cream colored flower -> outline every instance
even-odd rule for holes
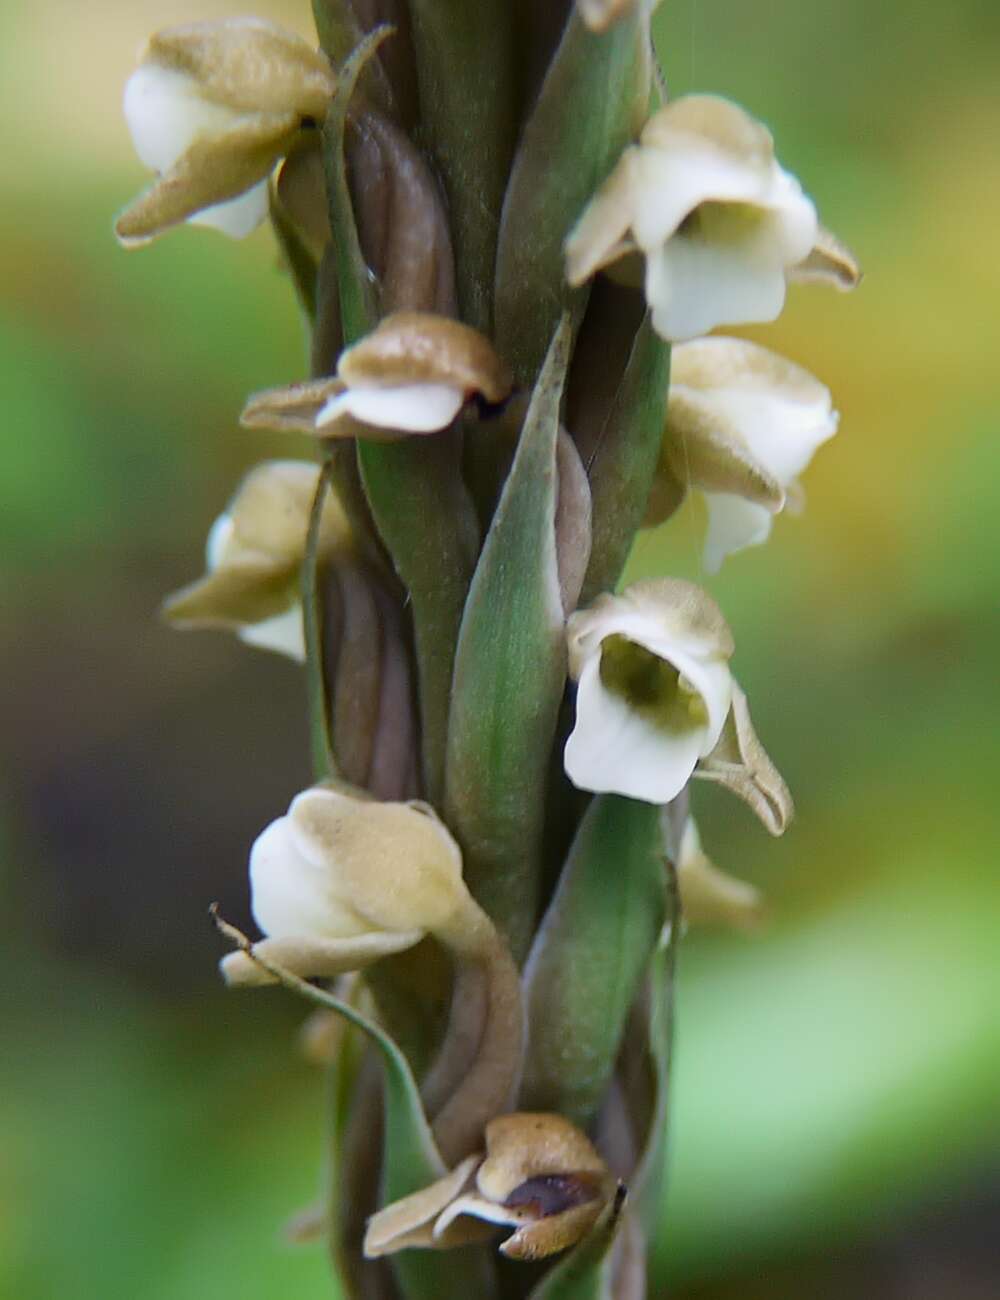
[[[257,837],[250,854],[250,873],[253,916],[266,938],[254,945],[253,952],[300,977],[332,977],[413,946],[430,933],[450,938],[456,925],[475,908],[462,879],[461,855],[457,845],[429,806],[423,804],[379,802],[326,786],[314,786],[296,797],[285,815],[275,820]],[[272,977],[241,950],[224,957],[221,968],[229,983],[268,983]]]
[[[485,1224],[515,1229],[498,1247],[507,1257],[522,1260],[539,1260],[573,1245],[592,1229],[605,1208],[612,1202],[619,1185],[587,1137],[569,1121],[558,1115],[542,1113],[516,1113],[493,1119],[485,1129],[486,1155],[472,1155],[433,1185],[385,1208],[370,1219],[364,1243],[365,1256],[372,1258],[414,1247],[443,1249],[482,1239]]]
[[[777,164],[770,133],[735,104],[716,96],[692,95],[672,101],[653,115],[643,129],[638,144],[627,149],[570,234],[566,245],[567,277],[572,286],[583,282],[598,270],[637,250],[645,257],[645,288],[655,330],[668,340],[687,340],[721,325],[769,321],[777,318],[784,304],[787,272],[809,256],[818,238],[816,210],[796,179]]]
[[[305,553],[309,517],[321,470],[318,465],[297,461],[267,461],[253,469],[241,483],[228,508],[212,525],[206,549],[207,574],[168,598],[164,606],[165,617],[177,627],[225,627],[233,629],[244,642],[302,660],[305,654],[301,598],[301,568]],[[324,557],[350,545],[350,531],[342,510],[332,491],[325,495],[319,535],[319,555]]]
[[[839,420],[828,389],[807,371],[762,346],[740,339],[716,337],[680,344],[673,349],[666,425],[657,478],[702,490],[708,507],[708,527],[704,555],[705,570],[716,573],[726,555],[764,542],[770,534],[773,516],[803,497],[798,479],[819,446],[835,434]],[[646,526],[662,521],[658,502],[669,501],[672,492],[659,481],[651,494]]]
[[[721,736],[732,698],[732,681],[728,661],[734,649],[730,631],[718,607],[700,588],[680,580],[662,579],[637,582],[619,596],[601,595],[590,608],[573,614],[567,624],[570,675],[578,682],[575,726],[565,746],[564,767],[572,783],[585,790],[616,793],[663,805],[676,796],[690,778],[699,759],[710,753]]]
[[[128,245],[143,243],[184,220],[212,226],[238,239],[250,233],[267,215],[267,176],[304,132],[322,121],[335,84],[329,62],[301,38],[259,18],[233,18],[216,21],[197,22],[155,34],[125,89],[124,112],[139,158],[160,177],[151,189],[128,208],[115,225],[119,240]]]
[[[436,432],[450,425],[466,402],[478,395],[488,404],[499,404],[507,398],[512,386],[511,374],[486,337],[468,325],[430,312],[400,311],[385,317],[373,331],[340,355],[335,376],[259,393],[250,398],[241,419],[247,427],[306,432],[322,437],[362,436],[371,439],[395,439],[407,434]]]

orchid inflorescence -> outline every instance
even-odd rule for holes
[[[125,91],[125,114],[140,157],[157,177],[116,223],[123,244],[140,245],[187,221],[240,237],[269,220],[311,332],[310,375],[249,396],[243,425],[298,436],[290,457],[251,468],[209,533],[205,575],[167,599],[164,613],[177,627],[218,627],[305,664],[316,780],[258,835],[249,860],[256,943],[219,921],[235,948],[221,963],[230,985],[284,984],[323,1007],[308,1036],[334,1075],[323,1219],[347,1293],[374,1297],[643,1296],[645,1245],[657,1222],[675,951],[687,923],[758,924],[762,897],[708,860],[689,806],[693,781],[717,782],[739,796],[776,836],[793,815],[788,789],[757,737],[732,667],[735,639],[717,603],[698,585],[664,576],[618,588],[638,530],[663,526],[692,489],[707,501],[706,571],[768,537],[776,514],[801,504],[800,474],[838,425],[828,390],[805,370],[758,344],[710,330],[775,320],[796,280],[854,287],[860,272],[795,178],[780,166],[767,128],[719,96],[667,97],[652,48],[652,0],[565,0],[542,9],[490,0],[313,0],[320,47],[257,18],[196,22],[155,35]],[[542,1273],[499,1262],[494,1247],[511,1261],[557,1260]]]

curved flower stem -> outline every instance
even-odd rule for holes
[[[453,953],[456,963],[454,991],[449,1022],[441,1052],[424,1085],[425,1102],[438,1111],[433,1122],[434,1138],[449,1167],[481,1146],[486,1123],[512,1106],[522,1071],[525,1038],[522,994],[518,972],[507,946],[485,913],[472,901],[446,933],[437,935]]]

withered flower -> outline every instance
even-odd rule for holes
[[[514,1113],[493,1119],[485,1128],[485,1155],[472,1155],[436,1183],[383,1209],[370,1219],[363,1248],[369,1259],[413,1247],[444,1249],[482,1239],[485,1223],[514,1229],[498,1247],[509,1259],[539,1260],[575,1244],[591,1230],[606,1206],[615,1198],[623,1199],[623,1190],[589,1140],[574,1124],[559,1115],[544,1113]]]

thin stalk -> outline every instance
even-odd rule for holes
[[[323,461],[310,513],[304,562],[302,568],[302,598],[304,634],[306,654],[306,680],[309,727],[314,775],[317,781],[340,777],[332,731],[332,713],[324,665],[322,623],[319,584],[320,562],[318,552],[323,507],[331,481],[331,466],[329,461]]]

